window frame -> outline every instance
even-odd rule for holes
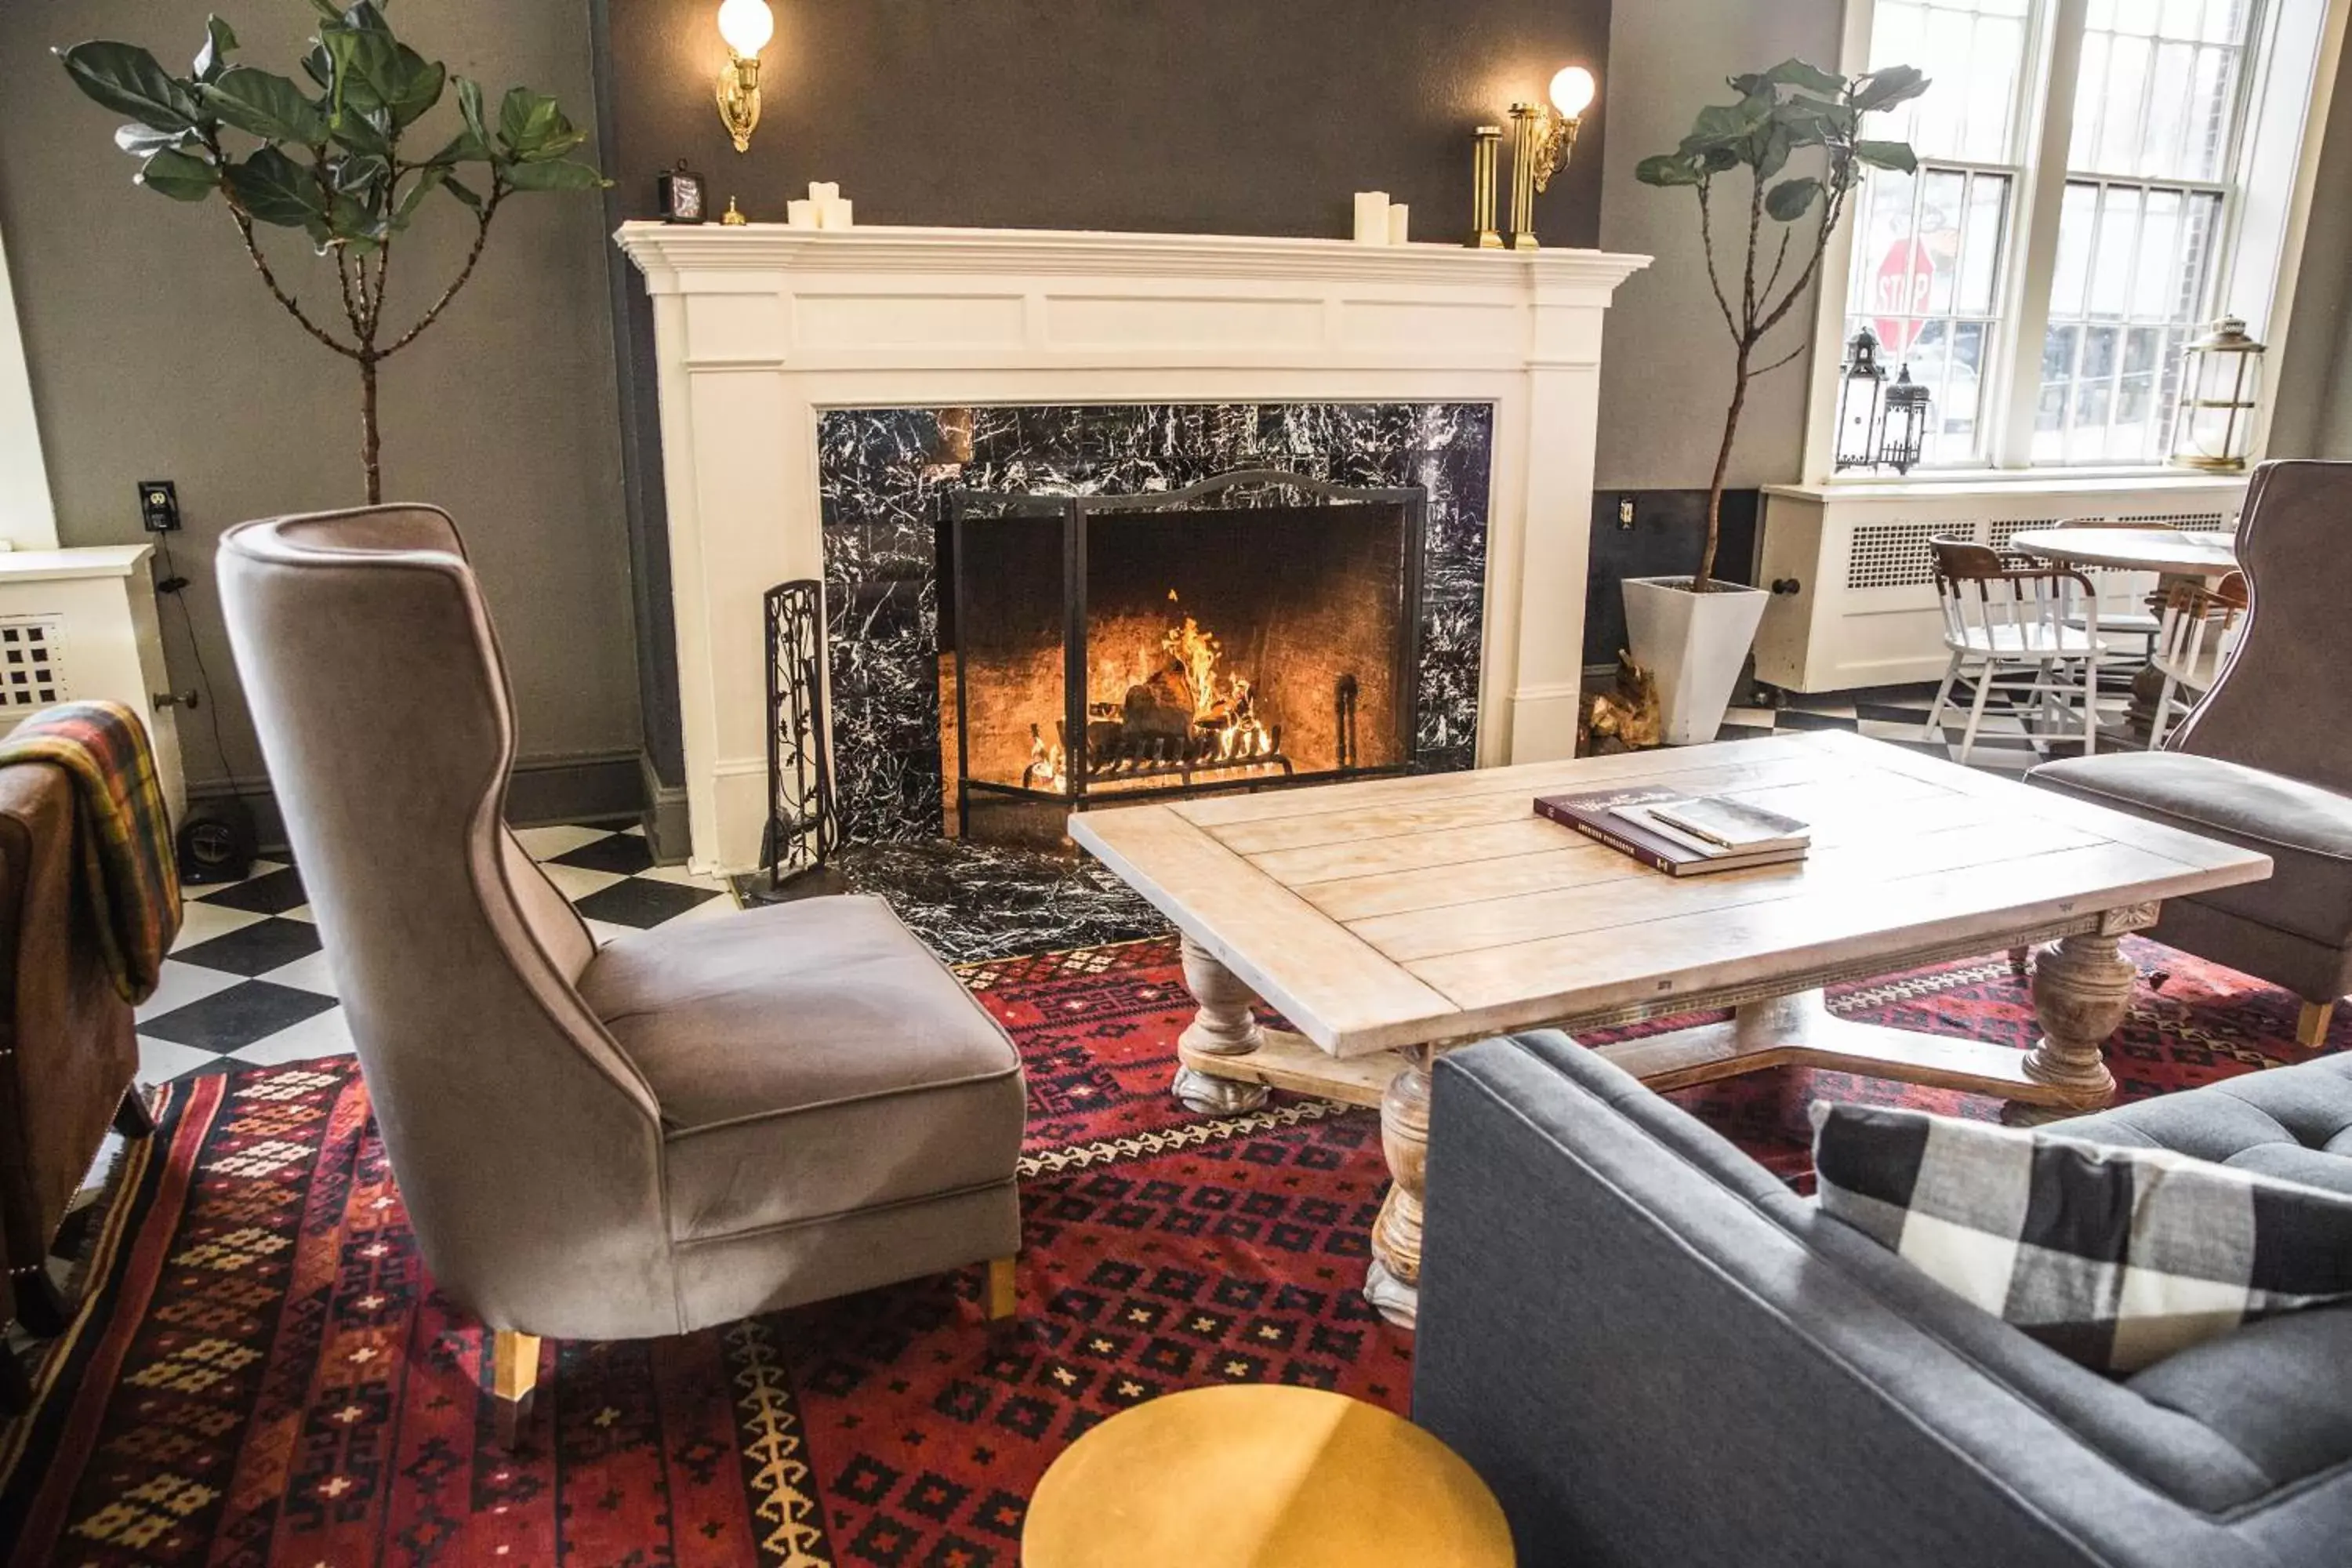
[[[2222,206],[2205,314],[2233,310],[2269,347],[2273,386],[2298,274],[2318,152],[2352,0],[2258,0],[2236,89],[2236,110],[2221,182],[2084,174],[2080,178],[2144,189],[2221,190]],[[2173,471],[2159,461],[2033,462],[2032,452],[2042,362],[2058,262],[2061,212],[2071,174],[2067,166],[2090,0],[2033,0],[2016,106],[2018,182],[2003,257],[1992,371],[1981,394],[1979,418],[1992,424],[1980,438],[1979,464],[1914,469],[1906,482],[2011,483],[2106,478],[2126,480]],[[1834,471],[1837,400],[1859,223],[1842,225],[1824,257],[1814,321],[1804,470],[1806,488],[1848,489],[1886,485],[1894,476]],[[1848,73],[1868,69],[1877,0],[1846,0],[1840,59]],[[2265,453],[2274,400],[2265,393],[2253,437],[2256,459]],[[1974,169],[1969,159],[1921,159],[1922,169]],[[2275,156],[2284,140],[2293,155]]]

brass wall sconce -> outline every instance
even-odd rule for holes
[[[1587,68],[1572,65],[1557,73],[1549,85],[1550,104],[1514,103],[1510,110],[1514,130],[1513,187],[1510,219],[1510,248],[1525,250],[1539,248],[1533,228],[1534,197],[1544,190],[1572,153],[1583,113],[1594,98],[1598,84]]]
[[[718,14],[719,28],[730,49],[731,58],[717,80],[718,110],[738,153],[747,153],[761,115],[760,54],[773,36],[774,20],[766,0],[723,0]]]

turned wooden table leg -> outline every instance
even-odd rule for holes
[[[2031,990],[2044,1037],[2025,1057],[2025,1076],[2059,1092],[2064,1103],[2054,1107],[2009,1104],[2003,1119],[2012,1124],[2029,1124],[2104,1107],[2113,1100],[2116,1084],[2102,1056],[2102,1047],[2126,1019],[2137,977],[2136,967],[2120,955],[2117,935],[2086,932],[2066,937],[2036,952]]]
[[[1257,1050],[1265,1042],[1264,1032],[1251,1009],[1258,999],[1254,991],[1189,935],[1181,940],[1182,966],[1187,987],[1199,1007],[1195,1018],[1181,1036],[1181,1044],[1197,1052],[1218,1056],[1241,1056]],[[1270,1091],[1267,1085],[1221,1079],[1183,1065],[1178,1068],[1172,1086],[1173,1096],[1193,1111],[1213,1114],[1230,1114],[1257,1110],[1265,1103]]]
[[[1420,1276],[1430,1108],[1432,1050],[1423,1047],[1406,1054],[1406,1065],[1392,1081],[1381,1105],[1383,1151],[1391,1174],[1391,1184],[1373,1227],[1372,1258],[1364,1291],[1367,1300],[1390,1321],[1409,1330],[1415,1326]]]

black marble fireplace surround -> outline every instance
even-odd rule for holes
[[[1285,404],[986,407],[971,409],[969,456],[955,431],[944,444],[936,409],[866,409],[828,412],[819,425],[819,469],[830,643],[832,730],[843,835],[851,844],[913,844],[940,836],[944,823],[937,529],[950,493],[1131,495],[1180,489],[1238,469],[1280,468],[1339,485],[1370,488],[1423,487],[1428,497],[1423,555],[1415,766],[1434,772],[1472,766],[1476,730],[1488,521],[1493,409],[1486,404]]]

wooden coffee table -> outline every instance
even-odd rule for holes
[[[1376,1226],[1367,1297],[1392,1321],[1411,1325],[1418,1281],[1430,1066],[1437,1050],[1545,1025],[1573,1031],[1730,1006],[1731,1019],[1601,1048],[1648,1085],[1664,1089],[1790,1063],[1999,1095],[2018,1121],[2099,1108],[2115,1093],[2100,1048],[2125,1018],[2137,978],[2116,939],[2153,924],[2163,899],[2267,878],[2267,857],[1872,740],[1824,732],[1509,768],[1374,781],[1078,814],[1071,834],[1177,925],[1197,1016],[1181,1035],[1175,1095],[1204,1113],[1253,1110],[1275,1086],[1380,1110],[1392,1184]],[[1814,824],[1812,857],[1800,864],[1674,879],[1532,813],[1534,795],[1636,784],[1738,795]],[[2043,1037],[2032,1050],[1850,1023],[1827,1013],[1822,987],[1970,954],[2038,943],[2032,989]],[[1263,998],[1297,1031],[1264,1028],[1251,1010]]]

